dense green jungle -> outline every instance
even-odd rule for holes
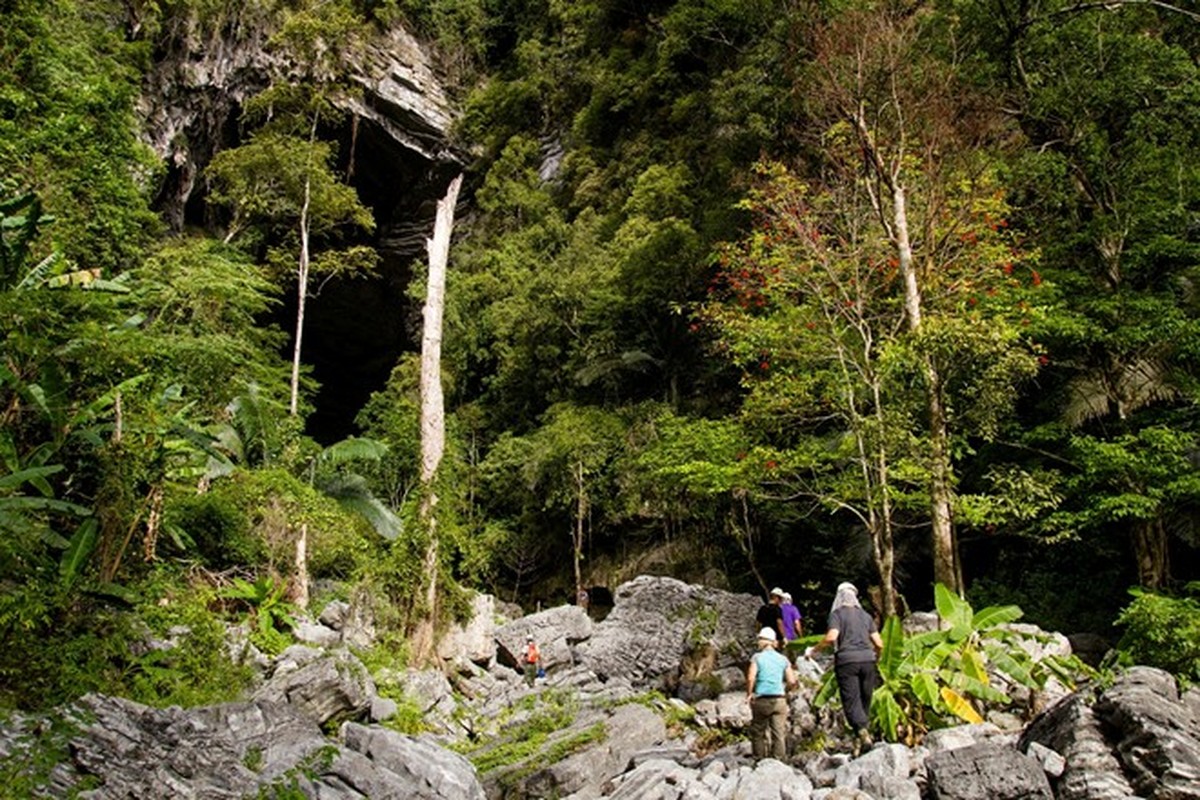
[[[818,628],[837,582],[855,580],[884,612],[931,608],[937,582],[979,606],[1013,602],[1044,629],[1101,634],[1129,659],[1200,680],[1200,76],[1200,8],[1195,1],[933,0],[914,3],[830,0],[0,0],[0,709],[43,709],[95,690],[158,705],[208,703],[235,695],[246,675],[224,659],[224,625],[251,620],[255,644],[278,653],[297,607],[348,598],[371,603],[382,634],[370,664],[425,659],[415,634],[463,614],[469,591],[486,591],[531,611],[648,572],[755,594],[781,584]],[[420,361],[427,264],[423,249],[405,264],[379,258],[384,191],[382,152],[357,153],[347,71],[355,46],[399,25],[424,43],[456,110],[446,160],[433,170],[425,207],[464,173],[448,262],[441,360],[446,451],[434,475],[422,478]],[[220,141],[198,148],[194,193],[170,214],[165,200],[180,168],[156,156],[143,137],[148,74],[191,42],[233,41],[252,22],[271,32],[262,45],[293,67],[231,102]],[[189,632],[169,657],[129,643],[173,629]],[[301,276],[311,290],[298,374],[292,375]]]

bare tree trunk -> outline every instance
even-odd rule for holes
[[[1150,589],[1160,589],[1165,586],[1169,578],[1168,539],[1161,519],[1141,521],[1134,526],[1134,545],[1140,586]]]
[[[574,477],[576,485],[577,497],[577,503],[576,522],[573,534],[573,560],[575,584],[575,597],[579,596],[583,586],[581,574],[581,562],[585,531],[584,527],[587,507],[587,500],[585,492],[583,468],[583,464],[581,460],[576,465]]]
[[[885,445],[880,441],[874,449],[875,490],[878,494],[878,503],[868,501],[869,516],[874,559],[880,583],[882,607],[879,611],[885,616],[896,616],[898,612],[897,593],[895,585],[895,554],[890,489],[890,474],[888,453]],[[880,431],[884,430],[882,393],[877,378],[872,383],[876,419]],[[864,483],[869,486],[871,482],[866,460],[866,453],[864,448],[861,456],[864,461]]]
[[[298,399],[300,375],[302,338],[304,328],[310,260],[309,245],[309,210],[311,185],[306,177],[304,199],[300,219],[300,251],[298,268],[297,311],[292,362],[291,369],[289,411],[290,415],[296,416],[298,412]]]
[[[943,398],[941,376],[933,359],[927,356],[925,362],[927,404],[929,413],[930,459],[931,546],[933,555],[934,579],[961,596],[964,591],[956,534],[953,527],[952,508],[953,486],[950,456],[948,422]],[[922,326],[922,300],[912,252],[908,221],[906,192],[896,170],[886,170],[876,152],[872,165],[881,181],[891,189],[892,212],[890,226],[904,283],[904,304],[909,331],[916,333]],[[897,156],[897,166],[903,157]]]
[[[413,635],[412,650],[416,664],[430,663],[434,652],[434,631],[437,614],[439,539],[435,511],[438,500],[435,489],[435,479],[445,448],[444,407],[440,364],[446,271],[456,203],[462,180],[461,174],[451,182],[444,198],[438,204],[433,237],[427,241],[429,264],[426,301],[424,311],[420,382],[421,408],[421,481],[423,496],[419,511],[419,518],[428,535],[423,567],[427,578],[422,613]]]
[[[302,523],[300,528],[295,547],[295,574],[292,595],[292,601],[299,609],[306,610],[309,603],[309,593],[308,589],[309,577],[307,566],[307,548],[308,532],[307,523]]]
[[[943,401],[940,376],[932,360],[927,357],[926,364],[929,417],[930,448],[930,490],[934,579],[962,597],[965,590],[958,551],[958,544],[952,517],[953,484],[951,475],[948,426]]]

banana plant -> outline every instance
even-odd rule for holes
[[[298,609],[284,599],[288,583],[268,575],[262,575],[252,583],[244,578],[235,577],[231,586],[219,592],[219,596],[227,599],[240,600],[248,605],[254,622],[250,640],[265,652],[274,654],[282,651],[291,642],[284,631],[296,625],[293,615]]]

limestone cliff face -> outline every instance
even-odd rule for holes
[[[289,70],[290,65],[266,47],[273,22],[252,4],[247,4],[216,24],[180,23],[161,41],[138,104],[145,139],[168,167],[156,203],[170,225],[177,230],[196,219],[196,202],[203,193],[202,171],[216,152],[239,141],[238,120],[243,103]],[[342,106],[354,116],[356,130],[343,133],[348,148],[353,140],[352,170],[369,170],[369,183],[379,187],[404,186],[407,191],[436,196],[460,160],[450,143],[449,132],[456,114],[434,70],[429,54],[413,36],[399,26],[377,34],[350,69],[354,80],[362,89],[362,97],[344,100]],[[393,216],[387,196],[380,210],[384,221]]]

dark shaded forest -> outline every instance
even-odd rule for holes
[[[1194,598],[1200,515],[1200,292],[1200,10],[1193,4],[1011,0],[849,4],[816,0],[339,0],[322,3],[0,1],[0,636],[0,707],[38,707],[98,689],[160,704],[209,702],[238,685],[237,666],[215,667],[225,621],[253,619],[260,648],[281,648],[290,615],[314,597],[370,598],[391,658],[406,660],[414,628],[458,615],[472,589],[535,608],[650,572],[750,593],[785,585],[806,615],[819,620],[837,582],[857,581],[885,614],[930,607],[938,582],[977,606],[1015,604],[1044,629],[1101,634],[1136,656],[1200,678],[1200,652],[1162,645],[1163,632],[1200,625]],[[197,42],[237,44],[250,26],[282,69],[217,115],[221,140],[194,143],[196,186],[184,207],[168,208],[180,171],[144,140],[149,75],[168,58],[200,58]],[[397,26],[421,39],[456,110],[443,163],[392,165],[387,147],[356,134],[354,53]],[[457,171],[466,173],[450,253],[441,359],[447,451],[433,483],[421,483],[419,368],[426,251],[379,233],[402,215],[424,231],[431,206]],[[167,666],[129,650],[130,640],[184,623],[192,642]]]

